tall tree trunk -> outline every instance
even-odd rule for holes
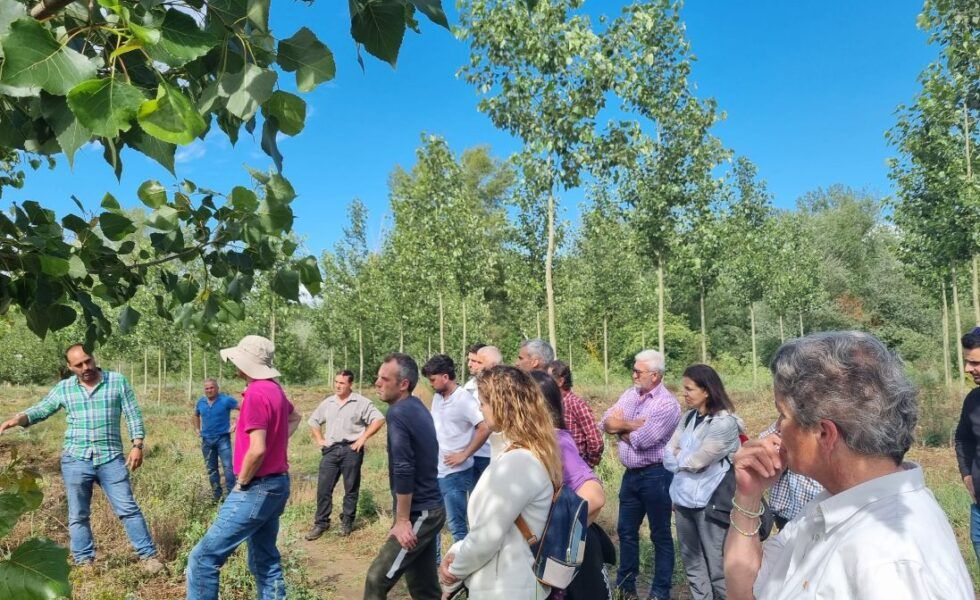
[[[750,302],[749,308],[750,310],[751,334],[752,348],[752,367],[753,387],[757,388],[757,368],[758,362],[757,353],[756,330],[754,307],[754,303]]]
[[[334,350],[331,348],[328,355],[328,371],[330,375],[331,381],[332,382],[335,374],[334,367]]]
[[[404,352],[404,324],[401,318],[399,321],[399,352],[402,353]]]
[[[164,386],[168,385],[167,384],[168,367],[167,366],[167,358],[168,357],[164,356],[163,361],[163,370],[162,368]]]
[[[188,341],[188,381],[187,394],[188,398],[192,398],[193,388],[193,364],[192,341]]]
[[[162,356],[162,349],[158,348],[158,367],[157,390],[157,405],[160,406],[162,398],[162,381],[163,377]]]
[[[344,370],[348,370],[348,345],[345,343],[343,352],[344,358],[343,362],[344,366]]]
[[[567,358],[567,362],[570,370],[572,369],[572,342],[573,341],[569,340],[569,350]]]
[[[432,343],[431,336],[432,335],[428,336],[428,354],[427,358],[431,357],[432,355]]]
[[[779,317],[779,324],[780,336],[781,344],[785,343],[784,319],[782,314]]]
[[[974,254],[972,258],[972,290],[973,296],[974,320],[975,326],[980,326],[980,278],[978,278],[978,271],[980,271],[980,255]]]
[[[658,285],[658,350],[663,355],[665,347],[665,308],[664,271],[664,263],[662,257],[658,257],[657,273]]]
[[[467,368],[468,365],[467,360],[467,313],[465,296],[461,299],[462,317],[462,358],[459,371],[464,374],[468,373]]]
[[[271,298],[270,330],[270,340],[275,345],[276,335],[276,305],[275,298],[274,294]]]
[[[942,323],[943,337],[943,363],[946,386],[948,394],[952,392],[952,380],[951,367],[949,355],[950,354],[949,333],[949,315],[946,286],[943,282],[942,289],[942,307],[943,319]]]
[[[148,348],[144,347],[143,358],[144,369],[143,380],[143,395],[145,400],[148,393]]]
[[[444,315],[444,311],[443,296],[441,292],[438,293],[439,313],[439,350],[440,354],[445,354]]]
[[[951,267],[952,284],[951,289],[953,297],[954,315],[955,330],[954,337],[954,349],[963,331],[961,321],[960,306],[958,296],[958,286],[955,266]],[[962,352],[956,351],[958,371],[955,379],[957,383],[957,388],[961,396],[963,392],[963,383],[964,365]]]
[[[700,289],[700,314],[701,336],[701,361],[706,364],[708,362],[707,355],[707,339],[706,328],[705,305],[705,294],[703,284]]]
[[[549,190],[548,205],[548,234],[545,271],[545,278],[547,302],[548,327],[549,343],[553,349],[557,349],[556,322],[553,277],[553,267],[555,247],[555,198],[552,190]]]
[[[538,339],[542,339],[541,320],[541,316],[539,310],[536,314],[536,336]]]
[[[208,377],[207,353],[205,351],[202,355],[203,359],[203,378],[205,379],[209,378]]]
[[[603,354],[604,376],[604,384],[608,387],[609,381],[608,356],[608,318],[604,315],[603,322]]]
[[[802,337],[805,335],[804,328],[804,320],[803,322],[802,312],[798,312],[799,325],[800,337]]]
[[[358,371],[358,388],[360,394],[363,389],[364,358],[363,332],[361,327],[358,327],[359,362]]]

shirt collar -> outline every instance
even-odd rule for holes
[[[447,404],[451,402],[460,392],[464,390],[463,386],[457,385],[455,389],[452,393],[447,396],[441,394],[437,394],[441,398],[443,402]]]
[[[662,381],[646,393],[641,392],[638,387],[634,386],[634,389],[638,397],[638,399],[641,403],[647,399],[659,396],[663,388],[663,383]]]
[[[833,495],[825,491],[815,498],[814,505],[818,515],[822,518],[825,533],[829,533],[838,526],[844,523],[867,505],[899,494],[912,492],[922,489],[925,485],[921,467],[915,463],[904,462],[900,471],[873,479]]]

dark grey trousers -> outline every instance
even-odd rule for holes
[[[436,558],[436,539],[445,523],[446,518],[445,509],[440,507],[435,509],[411,514],[412,525],[418,539],[417,545],[411,550],[404,549],[394,537],[389,537],[370,566],[366,578],[364,600],[384,600],[403,574],[412,600],[440,600],[442,593],[438,580]]]
[[[705,517],[705,509],[692,509],[675,506],[675,523],[681,555],[693,600],[725,600],[727,596],[724,573],[723,549],[728,527]]]

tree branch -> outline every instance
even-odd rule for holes
[[[61,10],[76,0],[42,0],[30,9],[30,16],[36,19],[43,20],[51,17]]]

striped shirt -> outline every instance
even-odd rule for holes
[[[673,394],[661,383],[642,396],[635,385],[626,390],[615,404],[606,411],[599,425],[604,429],[606,420],[617,410],[621,410],[624,420],[645,419],[645,423],[627,436],[618,438],[618,452],[621,462],[628,468],[640,468],[655,464],[662,463],[664,448],[672,436],[680,419],[680,406]]]
[[[63,450],[65,454],[80,460],[91,460],[95,466],[107,463],[123,453],[120,429],[120,417],[125,416],[131,439],[144,438],[144,427],[141,413],[136,401],[135,394],[126,378],[120,373],[103,370],[98,384],[91,391],[82,385],[74,375],[56,384],[41,401],[24,411],[30,425],[44,420],[62,408],[66,410],[66,428]]]
[[[793,519],[802,512],[803,508],[824,489],[822,485],[812,479],[794,472],[787,469],[769,489],[769,502],[774,514],[789,521]],[[776,423],[774,423],[759,435],[760,439],[776,432]]]

